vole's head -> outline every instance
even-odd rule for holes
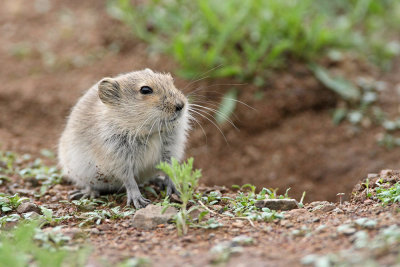
[[[179,123],[180,119],[186,116],[187,112],[187,100],[183,93],[174,86],[173,79],[170,74],[156,73],[149,69],[137,71],[121,75],[114,78],[105,78],[101,80],[98,86],[98,95],[101,101],[116,115],[115,118],[129,127],[137,128],[143,125],[143,129],[154,127],[153,131],[158,129],[155,127],[163,127],[167,124],[172,125]]]

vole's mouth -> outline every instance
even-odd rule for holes
[[[182,113],[183,112],[175,112],[173,116],[169,121],[169,122],[173,122],[177,120],[181,117]]]
[[[169,120],[169,122],[173,122],[179,119],[180,115],[179,117],[179,114],[173,117],[173,118]]]

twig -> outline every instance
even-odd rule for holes
[[[223,215],[221,214],[219,214],[205,206],[202,202],[203,201],[198,200],[200,201],[198,201],[201,206],[205,208],[205,209],[211,213],[219,215]]]

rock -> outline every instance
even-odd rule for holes
[[[165,224],[169,223],[177,212],[176,208],[170,207],[162,214],[161,213],[163,207],[150,204],[145,208],[138,210],[135,214],[133,218],[133,227],[139,229],[148,230],[156,228],[160,224]]]
[[[355,192],[361,192],[363,190],[363,186],[360,184],[356,184],[353,190]]]
[[[244,226],[244,222],[240,220],[237,220],[231,224],[233,227],[239,228],[243,228]]]
[[[339,208],[335,208],[335,210],[334,208],[332,212],[339,214],[343,213],[343,210]]]
[[[377,224],[377,221],[373,219],[365,218],[360,218],[354,221],[355,225],[356,225],[363,228],[372,229],[376,228]]]
[[[302,208],[300,209],[296,209],[286,212],[284,216],[285,216],[285,219],[289,219],[293,221],[295,221],[299,223],[303,222],[307,222],[313,219],[314,217],[315,216],[306,209]]]
[[[348,224],[344,224],[337,227],[337,232],[345,235],[350,235],[354,234],[357,230],[355,228]]]
[[[365,200],[364,203],[365,205],[369,205],[373,204],[373,200],[369,199]]]
[[[281,220],[280,225],[281,223],[281,226],[288,228],[290,228],[294,226],[295,225],[291,222],[287,220]]]
[[[205,211],[205,210],[201,208],[196,208],[198,209],[193,209],[189,214],[190,217],[194,220],[198,221],[198,219],[201,213]],[[207,212],[208,213],[204,216],[203,217],[201,221],[208,220],[210,217],[209,213]]]
[[[241,246],[252,245],[254,243],[254,239],[252,237],[245,235],[241,235],[234,237],[232,240],[232,245],[235,246],[239,245]]]
[[[263,208],[265,207],[274,210],[289,210],[298,209],[299,207],[297,201],[294,199],[266,199],[264,200],[260,200],[255,203],[255,206],[259,208]]]
[[[380,175],[380,176],[385,178],[390,176],[392,174],[392,170],[388,169],[384,169],[386,170],[381,170]]]
[[[18,193],[23,196],[32,196],[36,193],[32,190],[26,189],[16,189],[15,192]]]
[[[25,219],[33,219],[31,220],[37,219],[42,216],[38,213],[34,211],[32,211],[30,212],[24,213],[23,216]]]
[[[378,177],[378,174],[374,173],[369,173],[367,176],[368,179],[372,179]]]
[[[75,239],[86,236],[85,235],[85,234],[82,230],[82,229],[75,227],[71,227],[73,228],[65,228],[61,229],[61,232],[65,235],[71,238],[71,239]]]
[[[313,209],[312,207],[312,212],[319,213],[324,213],[329,212],[335,209],[337,207],[334,204],[326,201],[324,201],[320,203],[322,204],[316,205]]]
[[[171,224],[167,226],[166,229],[169,230],[174,230],[175,228],[175,226]]]
[[[38,206],[33,203],[29,202],[25,202],[20,204],[17,209],[17,212],[21,214],[23,213],[32,212],[40,213],[40,210]]]
[[[320,222],[320,218],[316,217],[314,217],[314,219],[313,217],[311,221],[314,223],[319,222]]]
[[[89,233],[94,235],[98,235],[101,234],[100,230],[96,228],[92,228],[88,230]]]

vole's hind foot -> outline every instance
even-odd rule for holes
[[[160,175],[153,179],[154,184],[155,184],[162,190],[166,190],[166,194],[169,196],[173,195],[171,194],[177,194],[175,195],[180,196],[180,194],[178,190],[176,188],[173,182],[169,177],[168,175],[163,176],[161,175]]]
[[[151,203],[151,201],[150,200],[145,198],[141,195],[137,196],[129,196],[129,194],[128,193],[127,200],[127,206],[129,206],[133,204],[136,209],[140,209],[145,207]]]
[[[175,195],[180,196],[180,194],[173,182],[168,175],[166,175],[163,181],[164,189],[165,187],[166,193],[169,197],[170,196],[173,194],[177,194]]]
[[[84,188],[86,189],[80,190],[76,190],[69,193],[69,197],[68,197],[70,201],[73,200],[86,199],[90,198],[91,199],[99,197],[100,195],[99,191],[93,189],[89,187]]]

